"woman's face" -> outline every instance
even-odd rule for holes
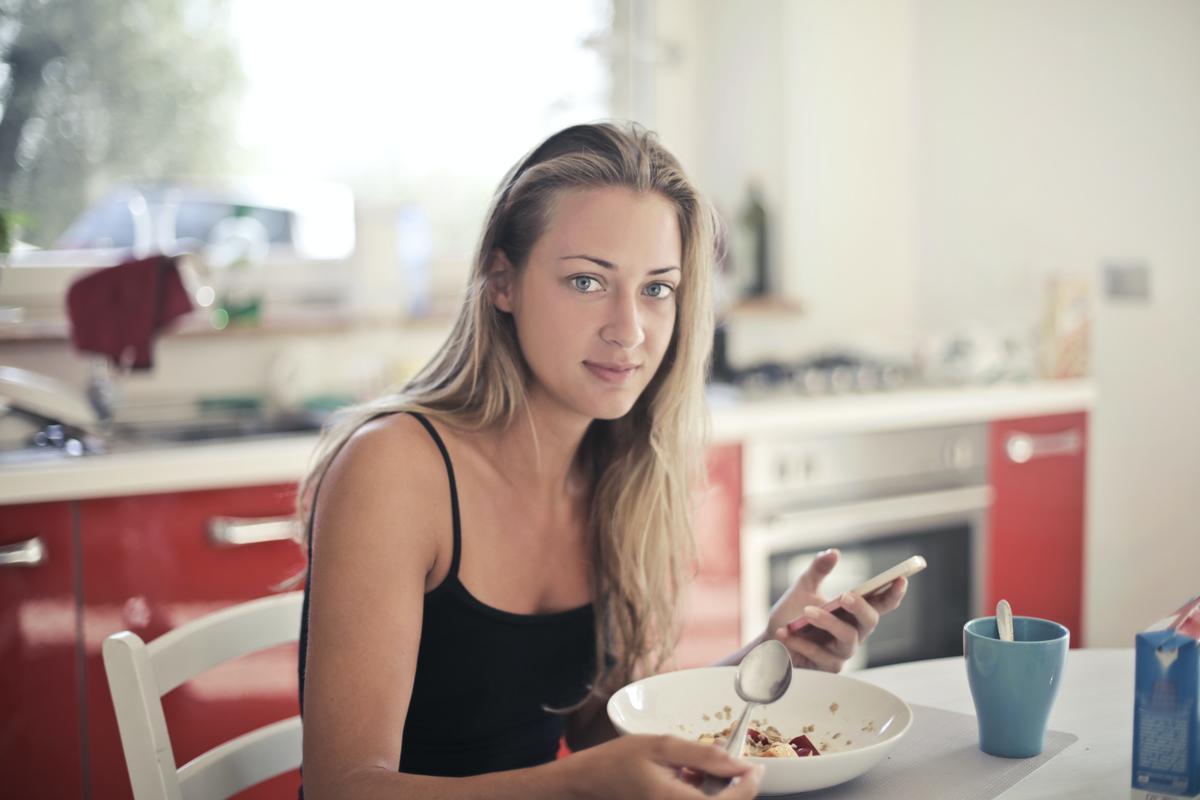
[[[656,372],[671,341],[677,310],[675,292],[681,281],[681,239],[674,205],[661,195],[611,187],[564,192],[557,200],[547,229],[535,245],[524,268],[511,281],[500,280],[494,298],[497,307],[513,314],[520,346],[534,378],[531,392],[591,419],[613,419],[626,415]]]

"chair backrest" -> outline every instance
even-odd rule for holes
[[[232,739],[177,768],[163,712],[161,697],[189,679],[228,660],[298,639],[303,593],[298,591],[250,601],[198,618],[147,643],[128,630],[109,636],[103,644],[103,658],[135,800],[206,800],[225,798],[259,782],[299,767],[301,757],[301,728],[299,716],[283,720]]]

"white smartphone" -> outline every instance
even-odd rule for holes
[[[921,555],[915,555],[887,570],[876,575],[852,590],[851,593],[864,597],[879,592],[889,586],[899,577],[908,577],[923,570],[928,566],[926,561]],[[808,618],[802,616],[787,624],[788,633],[795,633],[812,623]],[[821,607],[828,611],[833,612],[841,607],[840,595]]]

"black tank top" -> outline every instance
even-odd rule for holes
[[[594,668],[594,621],[592,604],[561,612],[529,615],[511,613],[488,606],[474,597],[458,579],[462,547],[457,489],[450,457],[440,435],[422,414],[410,412],[426,428],[443,456],[449,481],[453,529],[453,557],[446,579],[425,595],[421,635],[414,683],[403,734],[400,772],[444,776],[465,776],[532,766],[555,759],[565,719],[544,708],[569,706],[583,699]],[[308,580],[306,584],[299,644],[300,695],[302,705],[312,549],[310,535]]]

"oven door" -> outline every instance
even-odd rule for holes
[[[741,539],[743,638],[763,630],[771,607],[822,549],[835,546],[843,553],[839,565],[822,585],[823,596],[831,597],[853,588],[870,577],[913,555],[923,555],[930,566],[910,581],[908,593],[900,608],[883,617],[878,628],[846,668],[873,666],[961,654],[961,627],[981,604],[986,512],[992,501],[992,488],[982,485],[906,495],[774,515],[749,522]]]

